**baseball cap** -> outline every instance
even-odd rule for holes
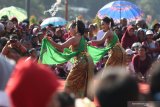
[[[132,44],[132,48],[139,47],[142,45],[140,42],[136,42]]]
[[[153,31],[149,30],[146,32],[146,35],[153,35]]]
[[[135,52],[130,49],[126,49],[125,51],[127,55],[133,55]]]
[[[139,28],[138,27],[138,31],[142,31],[145,32],[145,29]]]
[[[17,34],[13,34],[11,35],[10,36],[10,40],[17,39],[18,41],[18,35]]]

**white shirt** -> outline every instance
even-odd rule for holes
[[[97,40],[101,40],[105,33],[103,30],[99,30],[96,36],[97,38]]]

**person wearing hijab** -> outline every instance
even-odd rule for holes
[[[59,85],[59,83],[56,77],[49,68],[44,65],[38,64],[31,60],[30,60],[26,62],[24,60],[20,60],[17,64],[13,72],[5,90],[8,95],[10,98],[11,103],[11,107],[54,107],[56,106],[52,105],[54,101],[52,101],[54,95]]]
[[[128,26],[126,31],[122,37],[121,42],[121,44],[124,49],[131,48],[132,44],[138,41],[138,40],[134,33],[134,27],[132,26]]]

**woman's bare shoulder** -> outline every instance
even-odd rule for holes
[[[71,45],[78,45],[80,41],[80,40],[82,38],[75,36],[73,37],[72,38],[73,43],[72,41],[73,44]]]
[[[114,31],[110,30],[109,29],[109,34],[113,35],[114,33]]]
[[[105,35],[108,36],[112,36],[114,34],[112,30],[109,30],[108,33],[107,31]]]

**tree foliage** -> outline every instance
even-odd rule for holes
[[[96,15],[99,9],[109,2],[114,1],[112,0],[68,0],[69,2],[69,7],[73,7],[71,6],[78,7],[83,7],[88,9],[88,12],[86,13],[84,13],[76,11],[69,9],[69,13],[70,19],[72,16],[72,18],[76,16],[76,15],[80,15],[80,14],[84,15],[85,18],[94,18]],[[160,4],[159,0],[127,0],[136,4],[144,11],[145,15],[149,15],[148,14],[156,18],[158,18],[160,17],[159,15],[160,13],[159,8]],[[44,15],[43,12],[51,7],[52,4],[56,2],[56,0],[30,0],[31,3],[30,6],[31,15],[34,15],[39,18],[43,17],[48,17],[48,15]],[[20,7],[25,9],[26,5],[26,0],[0,0],[1,3],[0,8],[2,8],[8,6],[14,5],[15,6]],[[62,4],[61,7],[64,8],[64,10],[60,10],[58,13],[59,16],[64,17],[64,16],[65,8],[64,1],[66,0],[62,0]]]
[[[146,15],[150,15],[155,19],[159,19],[160,17],[160,10],[159,12],[160,1],[158,0],[140,0],[138,4],[142,9],[144,11],[145,15],[146,17]]]

